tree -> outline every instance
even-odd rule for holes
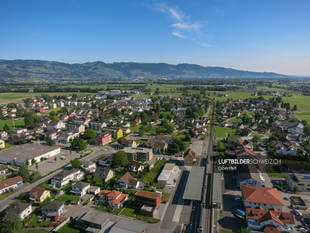
[[[37,171],[33,171],[31,175],[30,176],[30,182],[32,183],[40,179],[41,177],[40,173]]]
[[[34,112],[26,112],[24,115],[24,119],[25,127],[30,129],[34,128],[36,123],[40,121],[40,117],[36,116]]]
[[[113,154],[112,165],[115,168],[121,167],[125,167],[129,164],[126,152],[122,151],[119,151]]]
[[[93,181],[96,186],[102,186],[103,184],[102,179],[98,176],[94,176]]]
[[[18,170],[18,175],[20,175],[23,179],[25,182],[30,182],[30,174],[27,166],[25,165],[21,166]]]
[[[145,133],[145,130],[143,126],[139,128],[139,133],[138,133],[141,138]]]
[[[236,232],[239,233],[250,233],[253,232],[249,229],[245,228],[241,228],[241,229]]]
[[[6,132],[10,130],[10,128],[6,123],[3,127],[3,130],[6,131]]]
[[[81,164],[81,161],[80,160],[76,158],[77,159],[72,160],[71,162],[71,166],[74,168],[80,168]]]
[[[50,146],[54,146],[56,144],[55,141],[49,138],[46,140],[46,144]]]
[[[78,138],[74,138],[71,143],[71,148],[76,150],[79,151],[85,150],[87,147],[87,141],[83,140],[85,139]]]
[[[23,227],[21,221],[12,213],[8,213],[1,219],[0,224],[0,233],[18,233],[23,231]]]
[[[90,129],[86,129],[84,133],[81,137],[82,138],[85,140],[87,140],[89,142],[95,139],[95,138],[97,134],[95,130]]]

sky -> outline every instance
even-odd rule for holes
[[[253,71],[267,71],[293,75],[310,76],[310,0],[169,0],[164,1],[146,0],[0,0],[0,59],[35,59],[59,61],[71,63],[78,63],[94,61],[113,62],[129,61],[136,62],[164,62],[173,64],[184,63],[190,63],[208,66],[220,66]]]

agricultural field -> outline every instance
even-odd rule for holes
[[[31,97],[40,96],[43,94],[51,95],[52,96],[63,95],[67,95],[76,94],[79,96],[81,96],[89,94],[90,93],[83,93],[79,92],[75,93],[64,92],[64,93],[59,92],[55,93],[34,93],[28,92],[26,93],[0,93],[0,104],[14,103],[18,103],[22,102],[23,99]]]
[[[295,105],[297,105],[297,111],[294,112],[301,118],[299,119],[306,120],[310,125],[310,96],[294,95],[291,97],[282,97],[283,101],[291,103],[290,104],[292,108]]]

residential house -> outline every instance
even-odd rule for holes
[[[29,194],[29,199],[34,202],[39,203],[43,202],[44,201],[48,198],[50,197],[50,191],[45,189],[41,187],[35,187],[32,189],[31,190]]]
[[[91,161],[83,161],[81,167],[83,170],[90,173],[94,173],[95,172],[97,167],[95,162]]]
[[[245,186],[241,186],[241,190],[243,199],[244,206],[247,208],[256,208],[260,207],[266,209],[277,209],[281,211],[284,205],[283,201],[281,197],[276,188],[269,188],[254,186],[247,186],[243,185]]]
[[[11,213],[18,217],[21,221],[22,220],[29,216],[32,212],[32,208],[31,204],[28,203],[16,202],[10,205],[5,209],[5,213]]]
[[[88,124],[88,128],[89,128],[96,131],[101,132],[103,128],[107,127],[107,124],[106,123],[98,122],[94,122],[90,121]]]
[[[52,201],[47,203],[40,208],[42,216],[52,219],[53,221],[57,221],[64,213],[64,203],[62,202],[56,201]]]
[[[123,138],[120,140],[120,144],[127,147],[131,147],[136,148],[137,147],[137,143],[133,140],[130,140]]]
[[[290,190],[294,191],[295,189],[300,192],[306,192],[310,191],[310,173],[292,173],[286,175],[286,181],[290,189]]]
[[[188,149],[184,155],[184,165],[193,165],[198,164],[198,160],[197,160],[195,152],[191,149]]]
[[[90,184],[85,182],[79,182],[77,183],[73,185],[72,184],[72,188],[71,193],[77,196],[81,196],[80,197],[84,196],[87,192],[87,191],[90,187]]]
[[[246,208],[246,217],[247,223],[249,228],[256,231],[262,231],[266,232],[266,227],[272,227],[276,228],[281,232],[294,232],[294,230],[293,226],[295,223],[293,214],[288,212],[282,212],[276,209],[271,209],[267,210],[263,208],[259,207],[261,208]]]
[[[129,169],[131,172],[136,172],[134,173],[142,172],[144,169],[144,165],[141,163],[136,161],[132,161],[130,164]]]
[[[96,136],[95,140],[94,140],[96,145],[105,145],[111,142],[112,142],[112,134],[108,132],[101,134]]]
[[[95,173],[94,172],[94,177],[100,177],[105,183],[112,179],[114,176],[114,171],[112,169],[105,167],[97,167]]]
[[[128,196],[129,195],[116,190],[111,191],[109,190],[102,190],[98,195],[99,199],[104,200],[108,203],[109,206],[113,208],[117,208],[122,207],[126,200],[127,200]]]
[[[0,131],[0,138],[2,139],[6,139],[8,137],[8,133],[5,131]]]
[[[243,185],[266,187],[265,181],[269,178],[267,176],[266,178],[266,173],[262,173],[254,164],[245,164],[243,165],[239,165],[237,166],[239,178],[239,185],[240,187]]]
[[[75,168],[71,169],[64,170],[60,172],[53,177],[50,182],[51,185],[58,188],[62,188],[63,187],[71,181],[77,181],[81,179],[84,175],[85,174],[78,169],[73,169]]]
[[[3,180],[0,181],[0,194],[10,191],[12,191],[18,187],[23,184],[23,180],[21,176],[15,176],[17,177],[10,178]]]
[[[57,129],[62,129],[66,128],[66,126],[64,122],[62,121],[53,121],[47,125],[47,129],[50,130],[55,130],[53,129],[59,130]]]
[[[110,156],[108,157],[104,156],[100,158],[98,158],[97,163],[99,166],[108,167],[110,167],[112,164],[112,157]]]
[[[141,206],[140,213],[143,215],[150,216],[148,217],[153,217],[161,202],[161,196],[160,194],[155,192],[150,192],[141,190],[137,192],[136,192],[134,197],[137,204]]]
[[[90,187],[87,192],[90,194],[97,195],[100,191],[100,187],[96,186],[90,186]]]
[[[120,188],[136,189],[140,186],[140,182],[135,178],[128,172],[126,172],[117,182]]]
[[[5,141],[1,139],[0,140],[0,149],[4,149],[5,147]]]

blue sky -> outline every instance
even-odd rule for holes
[[[124,61],[182,63],[193,63],[208,66],[220,66],[257,71],[271,71],[287,74],[310,75],[310,0],[172,0],[168,1],[140,0],[2,0],[0,4],[0,59],[38,59],[62,61],[71,63],[93,61],[115,62]]]

